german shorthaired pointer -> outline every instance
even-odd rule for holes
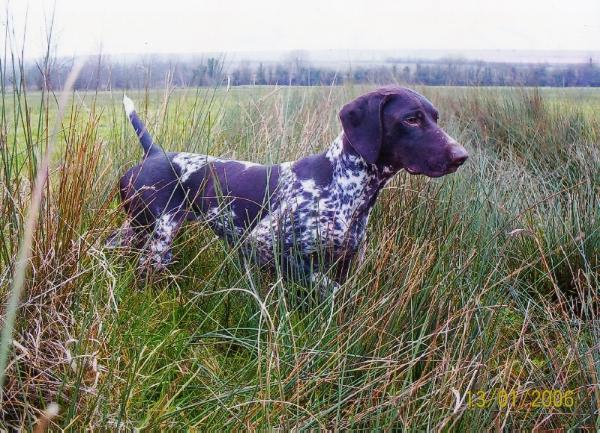
[[[146,251],[141,260],[144,268],[162,268],[172,260],[171,244],[184,221],[201,219],[207,222],[217,234],[231,244],[239,245],[243,256],[273,269],[278,262],[285,277],[337,286],[325,274],[330,272],[336,281],[343,281],[365,235],[368,218],[379,192],[389,179],[403,168],[411,174],[439,177],[456,171],[468,157],[467,151],[437,125],[438,111],[425,97],[409,89],[398,87],[385,87],[361,96],[344,106],[339,114],[343,131],[325,152],[294,161],[268,166],[250,162],[221,159],[200,154],[164,152],[153,140],[136,113],[132,101],[124,96],[124,107],[144,150],[144,162],[130,169],[120,180],[121,197],[129,219],[110,241],[113,246],[130,244],[134,241]]]

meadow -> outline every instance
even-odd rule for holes
[[[30,230],[32,245],[0,399],[0,429],[25,428],[47,421],[52,429],[239,431],[254,430],[486,431],[491,430],[600,429],[600,248],[600,89],[459,88],[417,87],[439,108],[441,125],[468,148],[471,158],[457,173],[436,180],[400,173],[383,191],[369,221],[366,257],[335,297],[300,303],[294,294],[300,288],[244,263],[202,223],[190,224],[175,243],[175,264],[155,281],[141,281],[136,272],[136,253],[106,250],[104,241],[123,219],[116,192],[118,176],[141,159],[141,149],[121,107],[122,92],[70,92],[64,117],[57,110],[58,93],[25,91],[2,83],[0,154],[0,308],[4,315],[14,277],[20,240]],[[156,140],[167,150],[183,150],[274,164],[324,150],[341,130],[336,114],[344,103],[372,87],[347,85],[342,87],[245,87],[128,91]],[[25,221],[39,164],[57,121],[59,126],[35,231],[27,228]],[[58,416],[44,420],[44,410],[52,401],[59,404]]]

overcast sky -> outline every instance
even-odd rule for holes
[[[600,0],[332,0],[299,0],[295,1],[273,0],[50,0],[2,0],[8,3],[8,9],[18,35],[22,35],[27,11],[26,53],[28,57],[37,56],[43,51],[45,22],[49,19],[55,4],[55,32],[58,55],[105,53],[184,53],[308,49],[449,49],[600,50]]]

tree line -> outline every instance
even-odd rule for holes
[[[600,87],[600,68],[591,61],[579,64],[527,64],[458,60],[454,59],[430,60],[386,59],[385,64],[337,68],[314,65],[302,58],[298,57],[270,63],[243,61],[233,66],[228,66],[224,59],[215,57],[179,60],[155,58],[137,62],[131,61],[116,61],[99,57],[87,59],[74,87],[80,90],[93,89],[97,90],[147,88],[162,88],[168,85],[179,87],[190,87],[224,85],[234,86],[245,85],[337,85],[347,83],[387,84],[396,82],[405,84],[471,86],[546,86],[569,87],[573,86]],[[30,89],[52,88],[57,89],[62,86],[73,64],[73,60],[55,59],[42,68],[36,62],[25,65],[19,78],[23,80],[20,84]]]

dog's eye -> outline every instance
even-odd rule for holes
[[[419,117],[415,116],[411,116],[405,119],[404,118],[404,122],[410,126],[415,127],[421,126],[420,125],[420,121]]]

